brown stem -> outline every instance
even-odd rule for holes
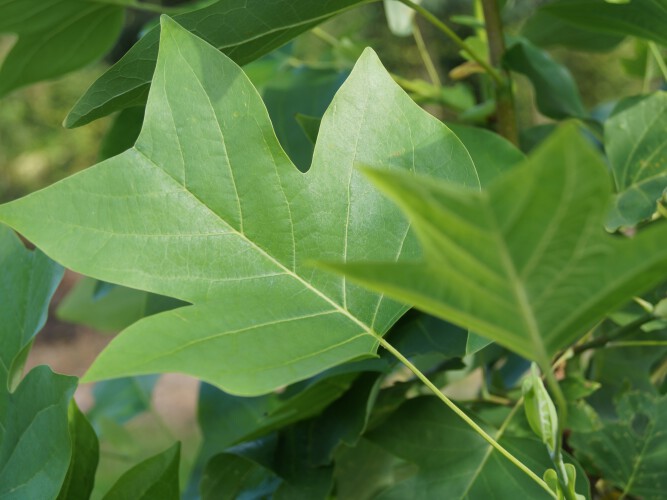
[[[496,82],[495,90],[497,129],[498,133],[514,144],[518,146],[518,135],[514,102],[512,91],[511,80],[507,71],[502,70],[504,77],[501,82]],[[481,0],[485,22],[486,31],[488,43],[490,63],[494,68],[501,68],[505,47],[503,27],[497,0]]]

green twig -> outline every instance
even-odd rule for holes
[[[651,313],[647,313],[624,325],[615,330],[608,335],[604,335],[583,344],[573,347],[573,355],[578,355],[588,350],[606,346],[610,342],[615,341],[623,338],[633,333],[643,325],[655,319],[655,316]]]
[[[464,412],[452,401],[439,390],[423,373],[404,356],[383,338],[378,336],[379,343],[411,371],[417,378],[423,382],[430,391],[444,403],[497,451],[511,462],[534,481],[554,498],[556,497],[543,480],[501,445]]]
[[[606,348],[625,347],[640,347],[663,346],[667,346],[667,341],[661,340],[647,340],[645,341],[627,341],[611,342],[606,345]]]
[[[433,25],[454,42],[460,49],[464,51],[488,73],[499,86],[505,83],[501,74],[479,55],[463,40],[450,28],[442,22],[428,10],[410,0],[398,0],[398,1],[411,8],[421,15],[427,21]]]
[[[413,35],[419,52],[425,67],[430,79],[435,86],[440,87],[442,86],[442,84],[435,66],[430,55],[416,20],[413,24]]]
[[[518,146],[518,134],[514,100],[509,72],[503,71],[503,77],[500,82],[496,82],[495,91],[497,130],[501,136]],[[505,45],[502,21],[497,0],[481,0],[486,31],[490,63],[495,67],[500,67],[505,51]]]

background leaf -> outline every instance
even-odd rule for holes
[[[622,396],[617,405],[618,419],[606,422],[600,430],[587,433],[573,433],[570,439],[571,445],[575,448],[577,456],[610,482],[622,490],[624,495],[630,494],[647,500],[664,498],[664,494],[667,489],[667,478],[664,473],[664,465],[667,458],[667,437],[664,432],[667,421],[667,396],[658,397],[644,393],[632,392]]]
[[[180,499],[179,488],[179,468],[180,446],[178,443],[165,451],[146,460],[135,466],[125,473],[104,496],[104,500],[125,500],[129,498],[140,500],[176,500]]]
[[[268,2],[264,0],[219,0],[205,8],[173,17],[179,24],[224,52],[237,63],[241,65],[251,62],[333,16],[361,4],[366,0],[335,0],[324,2],[313,2],[309,0],[284,0]],[[96,81],[81,98],[70,112],[65,121],[66,127],[77,127],[118,110],[145,103],[157,59],[160,30],[156,27],[134,44],[124,57]]]
[[[313,375],[342,362],[375,354],[378,334],[384,333],[407,308],[312,267],[313,259],[407,258],[416,253],[416,242],[399,210],[382,197],[352,165],[356,162],[384,164],[389,168],[429,173],[462,185],[480,186],[469,153],[451,131],[416,105],[393,81],[370,50],[365,53],[324,116],[311,170],[303,175],[290,162],[278,144],[261,100],[239,68],[222,53],[163,17],[161,53],[142,131],[134,148],[47,189],[0,208],[0,217],[17,227],[51,255],[77,271],[108,281],[186,300],[196,305],[144,318],[113,340],[85,377],[90,380],[169,371],[186,372],[236,394],[255,395]]]
[[[654,41],[663,45],[667,45],[667,34],[664,28],[667,24],[667,0],[646,0],[626,2],[612,2],[604,0],[557,0],[542,8],[546,12],[567,21],[572,24],[589,30],[624,36],[630,35]]]
[[[76,378],[54,374],[47,366],[39,366],[30,371],[18,386],[15,392],[9,393],[4,390],[0,392],[0,497],[10,498],[41,499],[55,499],[58,495],[67,473],[72,451],[68,425],[68,405],[76,386]]]
[[[652,95],[638,101],[632,97],[618,105],[619,111],[614,113],[605,123],[605,147],[613,172],[618,194],[615,198],[614,205],[607,222],[608,228],[613,230],[621,226],[634,226],[639,222],[649,218],[656,210],[656,203],[667,187],[667,138],[664,132],[667,128],[667,92],[659,91]]]
[[[0,97],[17,88],[35,82],[60,76],[83,66],[99,58],[112,47],[121,30],[124,16],[122,7],[83,0],[23,0],[19,2],[12,0],[0,0],[0,33],[13,33],[18,35],[18,40],[5,58],[0,69]]]

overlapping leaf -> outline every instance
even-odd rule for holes
[[[224,52],[236,62],[242,65],[258,58],[333,16],[363,3],[368,0],[332,0],[324,2],[314,2],[310,0],[219,0],[211,5],[196,11],[176,16],[178,23]],[[135,44],[125,56],[93,84],[72,109],[65,121],[66,127],[76,127],[121,109],[142,104],[146,101],[158,54],[159,29],[155,28]]]
[[[616,113],[605,122],[605,146],[614,175],[618,193],[606,225],[611,229],[615,229],[621,226],[634,226],[639,222],[650,217],[656,210],[656,202],[667,188],[667,111],[667,92],[660,91],[632,105],[622,101],[627,107]]]
[[[86,0],[0,0],[0,33],[12,33],[18,35],[18,40],[5,59],[0,69],[0,96],[22,86],[42,80],[57,77],[84,66],[100,57],[111,48],[121,30],[123,19],[123,7],[116,5],[112,5]]]
[[[391,79],[372,52],[366,51],[324,115],[311,170],[303,175],[291,163],[278,144],[260,98],[238,67],[221,53],[165,17],[158,63],[141,134],[134,148],[47,189],[1,207],[0,218],[21,231],[47,253],[77,271],[105,280],[178,298],[196,304],[141,320],[115,339],[90,370],[88,380],[164,371],[188,372],[236,394],[258,394],[314,374],[347,360],[374,354],[378,338],[407,308],[311,266],[312,260],[400,259],[416,255],[417,247],[406,220],[352,165],[356,162],[379,164],[395,169],[434,175],[472,188],[480,185],[468,152],[451,131],[412,102]]]
[[[369,173],[378,185],[410,215],[424,248],[425,260],[402,263],[360,263],[328,266],[343,272],[355,280],[453,322],[469,328],[548,368],[551,356],[581,336],[607,313],[639,293],[664,280],[667,274],[667,227],[649,228],[630,241],[605,234],[602,225],[605,211],[610,199],[610,188],[605,167],[600,158],[580,136],[574,127],[566,127],[558,132],[523,164],[495,181],[487,190],[480,193],[453,187],[447,184],[402,173],[373,171]]]
[[[418,466],[417,473],[392,485],[375,498],[386,500],[393,499],[428,499],[437,498],[460,499],[505,499],[515,496],[534,499],[549,498],[553,497],[495,450],[450,410],[443,407],[434,397],[423,397],[408,401],[380,427],[369,434],[368,438],[393,454]],[[506,436],[504,432],[489,429],[506,449],[512,453],[539,476],[552,465],[544,446],[537,440]],[[579,471],[576,492],[588,494],[588,485],[584,473]]]
[[[664,466],[667,460],[667,437],[664,432],[667,421],[667,396],[658,397],[645,393],[632,393],[623,396],[617,404],[618,417],[617,421],[609,421],[599,430],[587,433],[573,433],[570,444],[575,448],[577,456],[588,463],[608,481],[623,491],[624,495],[630,494],[646,499],[662,499],[667,491],[667,477],[664,472]]]

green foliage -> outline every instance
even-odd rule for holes
[[[123,27],[123,40],[140,38],[75,104],[64,125],[75,128],[117,111],[92,168],[1,207],[0,262],[0,498],[34,499],[388,499],[665,498],[667,356],[666,93],[657,89],[667,80],[664,50],[665,0],[554,0],[532,12],[520,2],[488,2],[450,19],[476,32],[464,40],[448,24],[451,4],[432,14],[437,2],[388,2],[389,31],[378,5],[346,14],[366,0],[212,0],[144,3],[127,0],[0,0],[0,31],[19,35],[0,69],[0,95],[32,82],[62,75],[103,56]],[[83,413],[72,398],[78,381],[40,365],[23,375],[35,337],[45,323],[50,301],[63,275],[62,265],[85,275],[56,307],[59,319],[118,334],[87,371],[94,401]],[[580,92],[563,48],[611,53],[606,60],[622,60],[634,46],[626,78],[639,78],[643,96],[616,94],[612,103]],[[153,402],[158,373],[182,372],[200,378],[195,429],[174,433],[160,417]],[[524,74],[534,89],[535,104],[516,91],[512,72]],[[387,71],[363,38],[385,33],[379,52],[392,71]],[[412,52],[423,63],[428,82],[407,62]],[[515,99],[527,109],[516,128]],[[40,248],[29,251],[11,226]],[[454,42],[435,52],[441,34]],[[521,21],[504,31],[501,19]]]

